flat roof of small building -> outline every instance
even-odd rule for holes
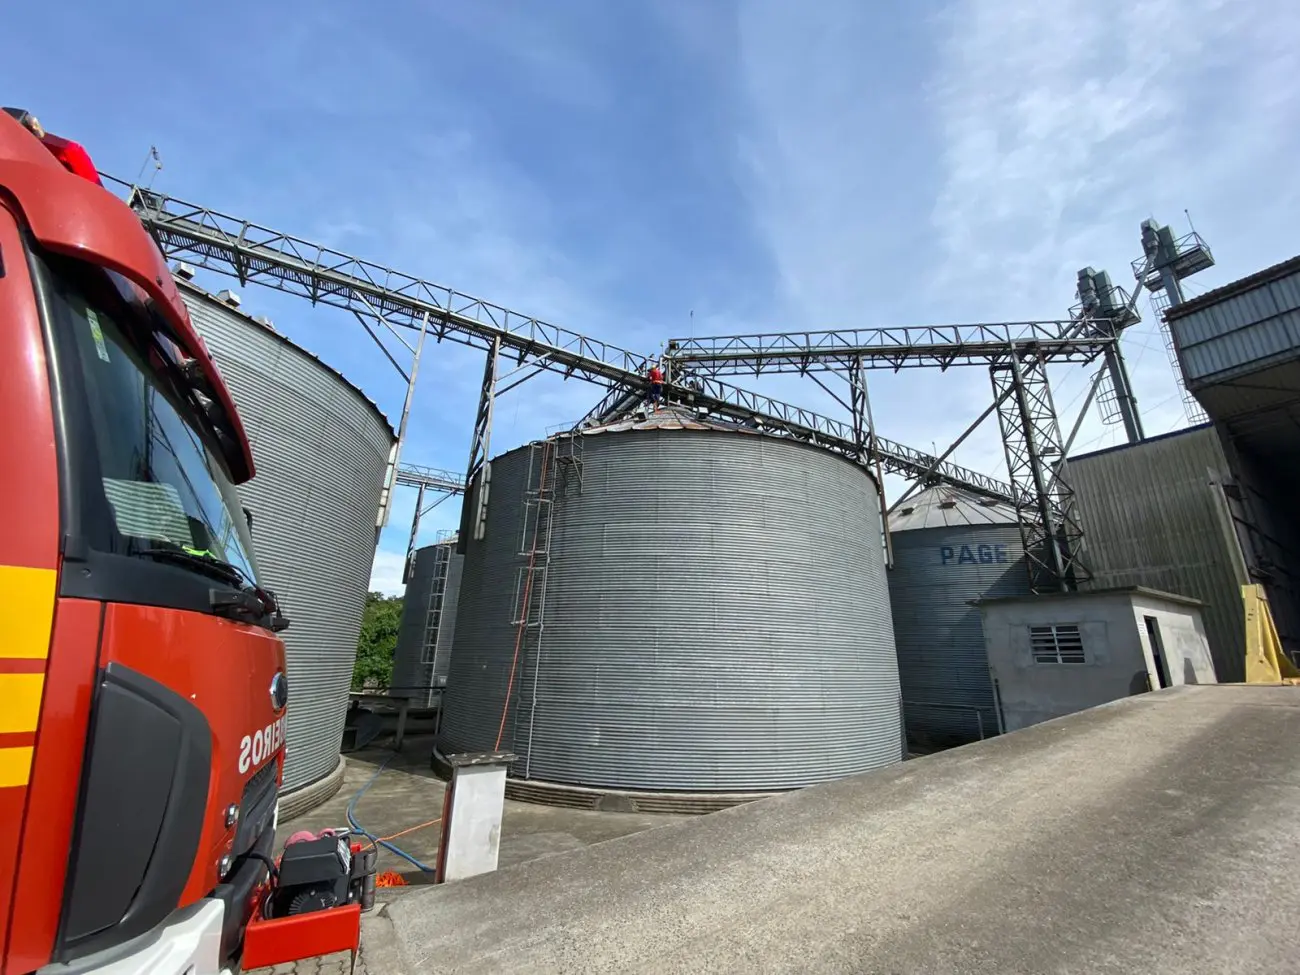
[[[981,606],[994,604],[1025,603],[1050,599],[1084,599],[1101,596],[1127,594],[1135,594],[1180,604],[1197,607],[1206,606],[1204,602],[1195,598],[1143,586],[1120,586],[1085,590],[1043,593],[1027,595],[983,598],[969,601],[973,605]]]

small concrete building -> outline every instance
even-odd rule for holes
[[[1137,586],[978,600],[1001,732],[1008,732],[1146,691],[1184,684],[1217,683],[1198,600]]]

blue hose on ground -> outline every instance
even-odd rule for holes
[[[433,873],[435,868],[428,866],[390,842],[380,839],[362,826],[355,817],[355,808],[360,798],[364,795],[395,756],[394,755],[385,760],[349,802],[347,809],[347,819],[352,829],[397,856],[409,862],[419,869],[425,872]]]

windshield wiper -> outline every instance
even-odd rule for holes
[[[209,555],[198,555],[176,548],[149,547],[136,549],[132,554],[162,561],[189,566],[217,577],[241,588],[252,584],[237,566]]]
[[[210,590],[210,602],[213,613],[230,619],[266,626],[274,632],[280,632],[289,627],[289,621],[282,613],[274,594],[260,587],[235,565],[210,555],[201,555],[174,548],[149,547],[136,550],[134,554],[158,560],[192,567],[209,574],[232,586],[230,590]]]
[[[231,590],[210,589],[210,605],[215,614],[238,621],[267,627],[274,632],[280,632],[289,627],[289,621],[280,611],[273,594],[254,586]]]

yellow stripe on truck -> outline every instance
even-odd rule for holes
[[[29,779],[33,750],[32,746],[0,748],[0,788],[26,785]]]
[[[0,658],[44,659],[48,656],[55,597],[56,570],[0,565]]]
[[[22,674],[0,673],[0,733],[20,733],[35,732],[38,723],[44,678],[43,674]]]

